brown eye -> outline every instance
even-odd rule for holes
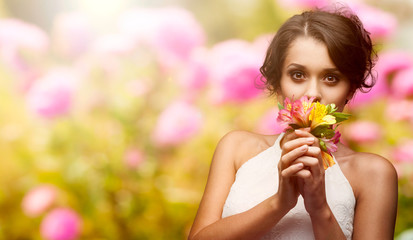
[[[336,83],[340,80],[339,79],[337,76],[333,75],[327,75],[327,77],[326,75],[324,79],[327,83],[332,84]]]
[[[291,73],[290,72],[290,76],[295,80],[302,80],[304,78],[304,74],[302,72],[296,71]]]

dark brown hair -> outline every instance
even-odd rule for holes
[[[333,62],[340,72],[348,78],[351,84],[351,90],[353,93],[358,89],[364,92],[369,90],[375,84],[375,77],[372,71],[377,56],[373,48],[372,42],[370,38],[370,33],[365,30],[359,18],[347,9],[342,8],[331,12],[320,10],[306,11],[299,15],[295,15],[287,20],[279,29],[268,48],[264,62],[260,70],[263,77],[262,80],[271,94],[275,94],[279,88],[282,71],[287,52],[292,42],[299,37],[304,36],[311,37],[325,44],[328,50],[329,55]]]

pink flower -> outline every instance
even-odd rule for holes
[[[0,19],[0,51],[3,56],[20,49],[25,49],[37,52],[45,52],[49,45],[49,39],[47,35],[43,30],[36,26],[22,21],[17,19]]]
[[[376,83],[372,89],[367,93],[357,92],[354,98],[350,102],[350,107],[356,107],[370,102],[378,98],[386,96],[390,93],[389,81],[391,76],[399,71],[409,68],[413,66],[413,61],[410,55],[400,51],[388,51],[379,54],[378,61],[374,69],[377,73],[377,78]]]
[[[412,68],[402,70],[396,73],[392,82],[392,95],[397,98],[404,98],[413,96],[413,67],[410,67]]]
[[[173,7],[167,8],[149,9],[139,8],[127,11],[121,17],[119,21],[119,27],[122,33],[132,37],[138,43],[151,46],[159,56],[160,61],[167,66],[173,65],[175,61],[187,60],[191,54],[192,50],[197,48],[203,45],[205,40],[205,35],[201,26],[195,18],[192,13],[183,8]]]
[[[404,51],[398,50],[392,50],[388,51],[382,52],[379,55],[378,61],[375,67],[376,71],[378,71],[378,74],[386,78],[388,78],[390,74],[397,72],[397,71],[413,67],[413,60],[412,56]]]
[[[282,133],[285,129],[285,126],[276,121],[279,112],[278,108],[272,108],[265,113],[258,122],[256,126],[256,130],[258,133],[265,134],[278,134]]]
[[[18,81],[19,89],[25,92],[31,85],[33,81],[38,75],[38,70],[36,66],[39,60],[46,54],[49,47],[49,39],[47,35],[43,30],[36,26],[16,19],[2,19],[0,22],[0,61],[4,63],[8,69],[12,71],[15,74]]]
[[[191,92],[197,94],[199,90],[206,86],[208,79],[209,75],[209,71],[207,63],[207,57],[206,50],[201,48],[193,51],[188,61],[182,65],[177,77],[177,82],[183,87],[186,92]]]
[[[328,153],[332,153],[337,151],[338,148],[336,144],[337,144],[341,141],[340,140],[341,135],[339,131],[336,131],[334,137],[330,139],[325,138],[321,138],[321,139],[324,143],[326,147]]]
[[[377,141],[382,135],[382,131],[379,124],[369,121],[358,121],[353,123],[346,126],[346,134],[349,139],[356,142],[361,143],[367,143]]]
[[[261,35],[254,39],[251,46],[254,53],[255,52],[258,56],[262,56],[262,62],[264,61],[267,50],[274,36],[274,34],[263,34],[265,35]]]
[[[97,38],[92,47],[94,52],[100,56],[106,56],[108,57],[121,55],[119,56],[125,55],[130,53],[134,50],[135,46],[135,44],[132,39],[126,36],[118,34],[115,34],[111,35],[107,35]]]
[[[407,120],[413,120],[413,102],[408,100],[390,100],[387,104],[386,114],[388,118],[396,121]]]
[[[288,98],[285,98],[284,103],[285,108],[280,110],[277,120],[282,125],[287,127],[289,124],[293,124],[297,125],[301,127],[310,127],[310,114],[313,108],[312,104],[315,98],[315,97],[308,98],[306,95],[300,98],[300,99],[293,102]]]
[[[27,216],[34,217],[38,216],[47,210],[54,202],[56,198],[57,192],[56,188],[52,185],[48,184],[44,184],[31,189],[24,197],[22,203],[22,207],[23,211]]]
[[[371,37],[374,39],[381,38],[387,38],[393,35],[398,25],[397,20],[395,16],[387,12],[359,2],[350,2],[349,5],[351,8],[358,16],[362,22],[366,30],[371,33]]]
[[[292,123],[296,124],[303,127],[306,127],[310,125],[310,114],[313,108],[312,104],[315,98],[315,97],[308,98],[307,96],[302,96],[299,101],[295,101],[293,104],[291,113],[293,120],[292,118]]]
[[[282,109],[280,110],[279,111],[279,115],[278,113],[277,121],[284,129],[287,128],[292,121],[291,111],[290,111],[286,109]]]
[[[67,208],[56,208],[46,215],[41,224],[41,234],[45,239],[52,240],[72,240],[77,238],[80,232],[81,224],[81,220],[77,213],[71,209]]]
[[[53,25],[52,35],[56,50],[60,54],[65,57],[78,57],[86,52],[89,48],[92,42],[93,37],[93,33],[91,25],[89,21],[88,17],[80,13],[74,13],[67,13],[59,15],[55,21]]]
[[[155,129],[153,135],[153,139],[157,145],[162,146],[170,146],[177,145],[189,139],[197,134],[200,130],[202,126],[203,122],[203,117],[201,111],[194,106],[186,102],[182,101],[176,101],[167,107],[160,115],[157,121]]]
[[[281,6],[289,9],[304,8],[320,8],[324,7],[328,5],[330,1],[328,0],[277,0],[277,1],[280,5]]]
[[[124,159],[124,163],[130,168],[137,168],[143,162],[145,158],[143,153],[141,150],[134,148],[130,149],[128,149],[125,153]]]
[[[63,69],[56,69],[52,70],[40,79],[37,80],[32,88],[29,90],[27,98],[28,105],[31,110],[42,116],[46,118],[51,118],[68,113],[72,105],[72,101],[74,88],[74,84],[77,79],[73,72],[69,70],[61,68]]]
[[[413,161],[413,140],[409,140],[405,142],[396,147],[393,152],[393,156],[394,160],[400,163],[412,163]]]
[[[229,102],[241,103],[259,96],[262,92],[262,90],[257,88],[256,84],[261,76],[259,69],[261,65],[263,57],[250,43],[240,40],[230,40],[219,43],[212,48],[210,54],[210,61],[211,85],[210,98],[214,104],[219,104]]]

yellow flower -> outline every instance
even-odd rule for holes
[[[329,167],[333,166],[335,163],[334,159],[333,159],[332,155],[324,151],[321,151],[322,158],[323,162],[323,165],[325,170]]]
[[[322,125],[331,125],[336,123],[336,120],[334,116],[330,115],[328,115],[327,108],[327,106],[322,104],[318,102],[314,103],[311,105],[315,105],[310,114],[309,118],[311,122],[311,129],[315,129],[317,126]]]

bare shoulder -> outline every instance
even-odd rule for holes
[[[351,153],[344,157],[342,157],[342,162],[339,162],[342,169],[344,173],[350,182],[356,195],[363,193],[366,188],[371,188],[372,185],[382,184],[389,185],[397,186],[397,173],[392,163],[387,159],[379,155],[371,153],[361,152],[357,152],[351,151]]]
[[[273,144],[276,139],[278,135],[264,135],[243,130],[233,130],[224,135],[219,142],[216,151],[227,151],[231,153],[234,160],[234,165],[235,171],[244,163],[254,156],[268,148]]]
[[[356,171],[361,175],[367,175],[370,177],[393,177],[397,178],[397,173],[392,163],[387,159],[379,155],[371,153],[361,152],[355,152],[350,164],[352,169]]]
[[[352,152],[349,154],[342,155],[342,162],[339,162],[341,168],[352,186],[356,200],[354,223],[353,239],[392,239],[394,234],[394,229],[397,210],[398,189],[397,182],[397,173],[392,163],[385,158],[376,154],[350,151]]]

